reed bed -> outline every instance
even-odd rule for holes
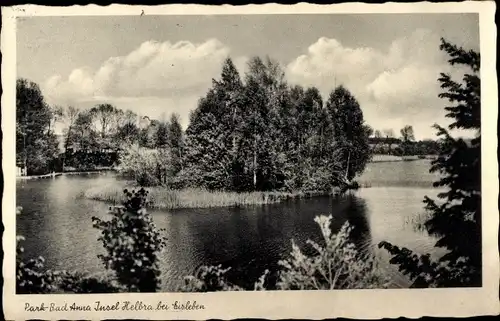
[[[427,211],[421,211],[423,212],[419,212],[414,215],[405,217],[404,224],[404,225],[412,227],[414,231],[423,232],[421,231],[426,231],[425,224],[431,217],[431,213]]]
[[[179,190],[175,190],[160,186],[145,188],[149,192],[147,205],[149,208],[162,209],[203,208],[224,207],[269,204],[276,203],[291,199],[300,198],[306,198],[323,195],[326,193],[312,192],[298,192],[294,193],[286,192],[246,192],[214,191],[198,188],[188,188]],[[82,196],[88,199],[102,201],[118,205],[123,201],[123,190],[126,189],[130,190],[139,188],[131,184],[116,185],[116,183],[111,185],[106,185],[94,187],[84,192]]]

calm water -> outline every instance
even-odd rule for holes
[[[333,214],[333,229],[339,229],[344,222],[349,221],[354,227],[351,240],[362,249],[374,251],[382,260],[385,269],[398,287],[408,286],[406,279],[387,263],[387,253],[372,246],[383,240],[402,246],[408,247],[420,253],[429,252],[440,255],[433,247],[435,240],[424,233],[415,231],[404,221],[409,217],[423,211],[423,199],[425,195],[434,197],[438,192],[430,187],[435,176],[428,174],[429,163],[425,161],[381,163],[371,163],[359,181],[368,182],[374,187],[362,189],[337,199],[325,197],[269,205],[240,208],[199,209],[151,212],[157,226],[166,229],[167,245],[161,256],[162,282],[164,291],[174,291],[182,276],[191,273],[200,265],[221,264],[231,268],[230,280],[241,285],[252,285],[266,268],[275,270],[278,260],[285,257],[291,251],[291,238],[304,248],[306,239],[319,240],[319,228],[313,220],[315,216]],[[99,232],[92,228],[91,216],[105,217],[108,206],[104,203],[83,199],[79,195],[89,187],[109,183],[115,180],[112,174],[65,176],[52,179],[17,181],[17,204],[23,207],[22,215],[17,217],[17,233],[27,238],[23,243],[26,257],[44,256],[48,268],[76,270],[96,275],[103,273],[103,267],[96,257],[102,250],[102,246],[97,240]]]

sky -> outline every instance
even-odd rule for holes
[[[476,14],[304,14],[300,15],[214,15],[112,16],[26,17],[17,19],[17,76],[31,80],[39,84],[48,104],[88,108],[107,101],[119,108],[158,119],[168,118],[174,112],[180,115],[183,126],[187,126],[189,112],[196,108],[198,99],[205,95],[212,83],[212,79],[220,77],[223,59],[231,57],[241,74],[245,72],[246,62],[253,56],[267,56],[279,62],[285,71],[286,79],[291,85],[316,86],[326,100],[330,92],[339,84],[350,90],[359,102],[367,124],[379,130],[392,128],[397,135],[404,125],[412,125],[417,139],[435,138],[434,123],[448,125],[443,108],[447,102],[437,97],[440,91],[438,80],[439,72],[448,72],[459,80],[464,71],[448,65],[446,55],[438,49],[441,37],[467,49],[479,50],[479,18]]]

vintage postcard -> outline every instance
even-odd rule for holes
[[[4,192],[3,197],[4,305],[6,319],[185,319],[286,318],[319,319],[340,317],[366,319],[401,317],[494,315],[500,313],[499,298],[497,119],[496,32],[493,1],[453,3],[298,5],[203,6],[199,5],[46,7],[26,6],[2,8],[2,111]]]

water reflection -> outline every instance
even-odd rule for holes
[[[371,237],[369,225],[367,217],[367,209],[365,200],[354,195],[355,194],[350,194],[346,196],[346,201],[347,205],[345,211],[347,215],[347,220],[352,229],[349,235],[349,239],[352,243],[356,245],[358,250],[361,252],[366,251],[367,245],[371,244]]]

